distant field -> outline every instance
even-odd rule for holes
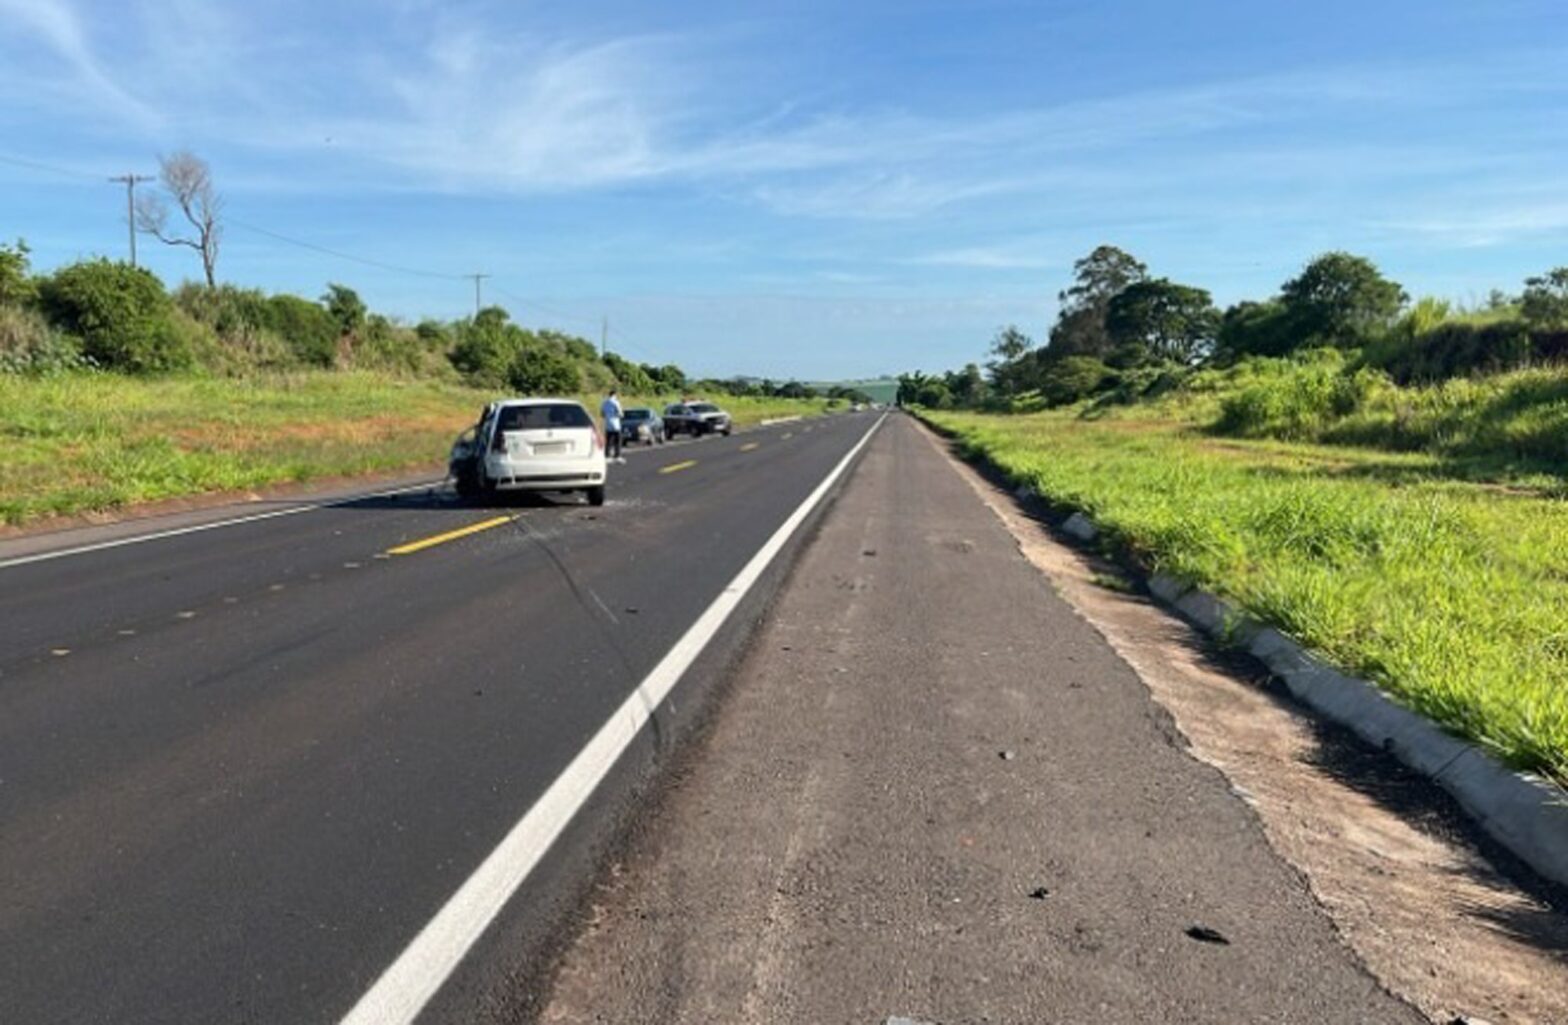
[[[47,517],[108,510],[134,503],[213,492],[243,491],[278,483],[433,466],[443,462],[454,434],[474,420],[492,393],[455,385],[403,380],[366,373],[303,372],[251,379],[187,378],[141,379],[111,374],[85,374],[40,378],[0,375],[0,522],[16,525]],[[825,402],[719,397],[741,426],[777,416],[822,412]]]
[[[1152,564],[1227,595],[1251,614],[1283,628],[1339,665],[1373,680],[1401,701],[1498,753],[1512,764],[1568,781],[1568,518],[1558,481],[1503,473],[1485,480],[1474,463],[1441,455],[1222,437],[1203,431],[1188,420],[1158,418],[1147,407],[1086,419],[1073,410],[1021,415],[931,412],[929,418],[1053,501],[1089,512],[1113,540]]]

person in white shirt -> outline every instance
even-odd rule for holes
[[[601,405],[601,414],[604,420],[607,458],[617,463],[624,463],[625,460],[621,453],[622,445],[622,408],[618,400],[618,391],[613,388]]]

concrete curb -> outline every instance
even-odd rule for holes
[[[1487,833],[1544,877],[1568,886],[1568,793],[1548,780],[1508,768],[1477,745],[1448,734],[1429,719],[1398,704],[1369,681],[1341,674],[1288,636],[1245,615],[1220,598],[1170,574],[1156,572],[1145,581],[1150,594],[1211,636],[1239,645],[1277,674],[1297,701],[1350,730],[1366,742],[1388,752],[1447,791]],[[1079,510],[1061,524],[1062,531],[1082,541],[1093,541],[1100,533],[1098,526]],[[1024,500],[1037,494],[1027,485],[1020,485],[1014,496]]]

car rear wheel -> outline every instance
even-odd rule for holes
[[[602,485],[586,489],[585,492],[589,506],[599,507],[604,505],[606,496],[606,488]]]

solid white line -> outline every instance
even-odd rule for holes
[[[410,1025],[555,842],[658,707],[773,560],[881,426],[884,413],[755,554],[497,846],[345,1016],[341,1025]]]
[[[426,483],[345,497],[326,502],[296,506],[224,520],[144,534],[102,542],[0,560],[0,569],[72,556],[264,520],[344,505],[365,499],[403,493],[437,486],[439,480]]]

